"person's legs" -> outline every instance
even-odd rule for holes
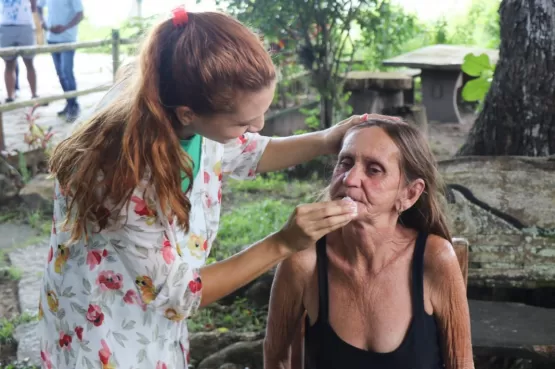
[[[16,77],[15,73],[16,63],[16,56],[8,56],[4,57],[5,65],[4,78],[6,87],[7,95],[6,102],[10,102],[14,100]],[[0,47],[3,48],[17,46],[17,35],[18,31],[16,26],[0,26]]]
[[[73,69],[74,69],[74,62],[75,50],[67,51],[61,53],[62,65],[63,72],[66,84],[66,91],[74,91],[77,89],[76,82]],[[71,98],[67,100],[68,105],[67,118],[67,122],[72,122],[76,119],[80,112],[79,106],[77,102],[77,98]]]
[[[26,55],[23,59],[27,72],[27,79],[29,83],[32,94],[32,98],[37,96],[37,89],[36,72],[34,67],[33,62],[34,55]],[[34,30],[31,25],[27,27],[22,27],[20,37],[19,44],[22,46],[31,46],[35,45],[35,35]]]
[[[24,58],[23,60],[26,67],[27,73],[27,79],[29,83],[32,94],[32,98],[37,97],[37,90],[36,71],[33,62],[33,58]]]
[[[52,53],[52,56],[55,68],[62,88],[65,93],[66,90],[66,86],[65,79],[63,74],[62,65],[62,53],[60,52],[54,52],[56,53]],[[59,117],[60,116],[66,115],[66,114],[68,110],[68,105],[67,103],[63,110],[62,110],[57,113]],[[48,42],[50,44],[54,44],[56,43]]]
[[[11,102],[14,100],[15,86],[15,72],[16,58],[9,60],[5,58],[5,69],[4,76],[7,94],[6,102]]]
[[[16,93],[20,90],[19,85],[19,66],[18,61],[16,58],[15,65],[15,89]]]

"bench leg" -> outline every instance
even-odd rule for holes
[[[421,78],[422,82],[422,94],[423,104],[426,108],[428,121],[436,121],[444,123],[461,123],[461,120],[457,105],[457,92],[462,84],[462,73],[458,71],[426,70],[422,70]]]

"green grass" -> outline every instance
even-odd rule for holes
[[[281,200],[269,199],[248,203],[234,209],[229,213],[222,216],[216,245],[213,249],[212,257],[220,260],[233,254],[241,250],[243,246],[247,246],[258,240],[260,240],[272,233],[280,229],[285,223],[294,207],[292,203],[287,203]]]
[[[226,306],[215,304],[210,305],[205,308],[199,310],[188,322],[188,327],[191,332],[209,331],[218,330],[222,332],[230,331],[243,332],[256,332],[264,329],[266,325],[267,310],[263,309],[254,309],[246,299],[237,299],[232,305]]]
[[[22,361],[24,362],[15,362],[5,365],[4,366],[1,362],[0,365],[0,369],[40,369],[39,367],[31,365],[26,361]]]
[[[34,321],[37,319],[37,316],[25,313],[12,319],[0,318],[0,344],[9,344],[14,342],[13,334],[18,325]]]

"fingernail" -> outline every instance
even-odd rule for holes
[[[366,113],[364,114],[360,117],[361,121],[363,121],[363,122],[368,120],[368,114]]]

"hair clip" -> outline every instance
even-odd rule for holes
[[[176,8],[172,11],[173,17],[172,19],[174,26],[181,26],[187,23],[188,21],[188,14],[184,6],[181,6]]]

